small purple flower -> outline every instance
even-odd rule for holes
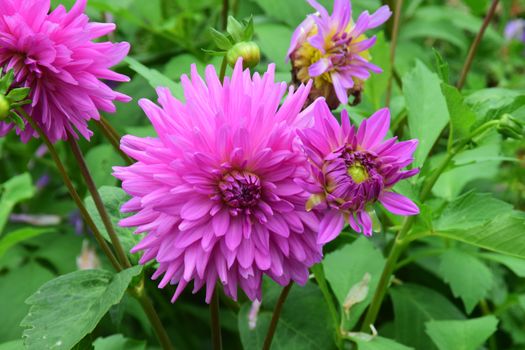
[[[505,27],[504,36],[508,41],[515,40],[521,41],[521,42],[525,43],[525,20],[523,19],[514,19],[516,20],[509,21]]]
[[[376,37],[367,38],[364,34],[367,30],[380,26],[390,17],[391,12],[388,6],[381,6],[372,16],[366,11],[360,14],[356,22],[352,22],[352,12],[350,0],[335,0],[333,14],[329,15],[326,9],[314,0],[307,0],[318,12],[307,17],[294,32],[288,53],[288,57],[292,60],[294,81],[305,83],[310,79],[314,80],[313,97],[324,96],[332,109],[336,108],[339,103],[347,104],[349,93],[356,95],[362,90],[362,82],[370,77],[370,72],[381,73],[381,68],[369,62],[371,58],[368,52],[369,48],[375,44]]]
[[[417,174],[420,169],[401,170],[413,162],[412,155],[418,144],[417,140],[398,142],[396,137],[383,141],[389,129],[390,121],[390,113],[388,109],[381,109],[362,122],[357,131],[351,124],[346,109],[341,114],[342,125],[338,124],[337,120],[331,113],[325,102],[321,100],[314,105],[313,111],[315,122],[314,127],[297,131],[304,145],[304,150],[310,162],[313,175],[313,182],[302,182],[303,187],[312,194],[306,207],[310,210],[316,208],[325,214],[320,223],[318,243],[323,244],[333,240],[342,230],[346,219],[353,229],[368,236],[372,234],[372,221],[366,208],[378,201],[389,211],[398,215],[414,215],[419,213],[418,207],[409,199],[392,191],[392,187],[399,181]]]

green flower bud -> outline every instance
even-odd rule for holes
[[[523,124],[509,114],[504,114],[500,119],[497,128],[498,132],[505,137],[513,139],[520,139],[524,137],[523,130]]]
[[[9,102],[6,97],[0,94],[0,120],[4,120],[5,119],[9,116],[11,107]]]
[[[247,42],[242,42],[235,44],[232,48],[228,50],[227,55],[227,61],[230,66],[234,67],[238,59],[242,56],[243,62],[243,68],[253,68],[259,63],[260,59],[260,50],[257,44],[251,40]]]

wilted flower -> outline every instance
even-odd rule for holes
[[[383,72],[379,67],[369,62],[370,56],[367,50],[376,42],[376,37],[367,38],[364,34],[366,30],[377,27],[385,22],[390,16],[391,12],[387,6],[383,6],[371,15],[366,11],[361,14],[355,23],[352,20],[352,12],[350,0],[335,0],[333,14],[329,15],[326,9],[314,0],[307,0],[318,12],[307,17],[294,32],[288,52],[288,56],[292,62],[292,71],[295,81],[304,83],[310,79],[314,79],[314,86],[312,90],[312,100],[323,95],[332,109],[336,108],[340,103],[347,104],[349,94],[358,95],[362,88],[362,82],[370,77],[370,71],[377,73]]]
[[[392,187],[399,181],[417,174],[420,169],[401,170],[413,161],[412,155],[417,146],[417,140],[398,142],[396,137],[383,141],[388,131],[390,123],[390,112],[386,108],[378,111],[369,118],[363,121],[357,131],[351,126],[347,111],[343,111],[341,115],[342,125],[339,125],[324,101],[318,101],[313,108],[315,123],[314,127],[298,131],[311,164],[315,183],[303,183],[304,187],[312,194],[308,203],[308,209],[318,208],[325,214],[321,221],[318,243],[325,243],[335,238],[341,231],[346,220],[355,231],[371,236],[372,230],[372,221],[366,208],[378,201],[389,211],[398,215],[414,215],[420,212],[418,207],[409,199],[392,191]]]
[[[76,135],[75,129],[88,140],[93,133],[87,129],[87,122],[91,119],[99,119],[99,111],[115,112],[113,101],[130,101],[129,97],[114,91],[100,80],[127,81],[128,77],[114,72],[108,69],[122,60],[129,51],[129,43],[94,42],[93,40],[102,37],[115,29],[115,25],[110,23],[90,23],[88,17],[83,13],[86,5],[86,0],[78,0],[69,12],[61,5],[49,14],[50,0],[0,0],[0,70],[7,71],[13,69],[15,73],[15,87],[29,87],[31,91],[29,97],[33,103],[24,107],[53,142],[62,139],[67,139],[67,132]],[[31,138],[36,132],[27,124],[23,131],[16,127],[24,142]],[[0,123],[0,135],[4,135],[13,128],[13,124]]]
[[[164,275],[159,285],[178,284],[173,300],[177,299],[188,283],[193,280],[195,292],[206,283],[206,299],[209,303],[217,279],[222,283],[227,294],[236,300],[239,285],[250,299],[261,299],[261,278],[265,273],[283,286],[292,280],[303,285],[308,279],[308,268],[321,259],[321,247],[315,242],[319,226],[316,214],[306,212],[305,207],[308,196],[295,182],[309,178],[308,164],[298,145],[295,129],[311,121],[300,112],[309,93],[310,85],[290,90],[281,107],[279,105],[287,90],[286,83],[274,83],[274,65],[261,77],[257,73],[251,78],[249,70],[243,71],[240,59],[231,76],[221,84],[213,67],[207,66],[204,82],[192,65],[191,79],[184,75],[181,80],[184,89],[186,104],[176,100],[165,87],[158,89],[160,107],[147,100],[141,100],[140,104],[155,128],[159,138],[140,138],[128,135],[122,139],[122,150],[138,161],[129,167],[115,167],[115,176],[122,180],[122,188],[133,197],[121,210],[137,214],[121,221],[121,226],[139,226],[135,233],[148,233],[132,251],[144,251],[141,264],[155,259],[160,264],[153,278]]]

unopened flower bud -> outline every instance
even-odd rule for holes
[[[497,128],[498,132],[505,137],[515,139],[520,139],[524,137],[523,128],[523,124],[509,114],[504,114],[500,119]]]
[[[227,55],[227,61],[230,66],[234,67],[238,59],[242,57],[243,61],[243,68],[253,68],[259,63],[260,59],[260,50],[257,44],[251,40],[247,42],[242,42],[235,44],[232,48],[228,50]]]
[[[0,120],[4,120],[5,119],[9,116],[10,110],[10,104],[6,97],[0,94]]]

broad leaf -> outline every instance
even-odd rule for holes
[[[0,344],[0,350],[23,350],[25,349],[23,343],[24,342],[20,339],[18,340],[16,340],[5,343]]]
[[[389,44],[386,40],[383,31],[377,35],[377,40],[374,46],[369,51],[374,63],[380,67],[384,71],[380,74],[372,74],[370,78],[367,81],[364,88],[364,93],[370,100],[375,109],[379,109],[383,107],[385,102],[385,95],[388,83],[389,76],[391,73]]]
[[[484,317],[459,321],[455,320],[439,321],[434,320],[426,323],[426,332],[432,339],[437,346],[439,350],[474,350],[479,349],[492,334],[496,331],[498,322],[497,318],[493,316]]]
[[[125,165],[122,159],[110,144],[104,144],[93,147],[86,153],[86,162],[90,170],[97,188],[103,186],[114,186],[117,182],[116,178],[112,174],[112,167]]]
[[[277,70],[286,72],[290,71],[290,63],[286,61],[286,56],[290,43],[290,38],[292,35],[292,30],[289,28],[283,25],[271,23],[265,23],[256,25],[256,32],[257,42],[260,47],[263,54],[272,62],[276,63]]]
[[[93,342],[94,350],[146,350],[146,342],[127,338],[120,334],[116,334],[108,337],[102,338],[98,338]]]
[[[446,251],[441,257],[441,261],[439,269],[440,273],[444,279],[450,286],[454,295],[461,298],[465,306],[467,313],[471,313],[474,308],[480,300],[486,297],[493,284],[493,277],[489,268],[481,261],[477,258],[469,254],[454,249]]]
[[[392,340],[387,338],[376,336],[371,336],[367,334],[358,334],[355,336],[351,336],[351,338],[357,345],[357,350],[410,350],[414,348],[408,347]]]
[[[16,204],[33,196],[35,192],[35,187],[33,186],[31,176],[27,173],[22,174],[12,178],[0,185],[0,236],[2,233],[3,229],[12,210]]]
[[[160,87],[164,87],[169,88],[171,92],[174,96],[178,98],[182,98],[182,87],[178,84],[155,69],[149,68],[142,64],[138,61],[128,56],[124,59],[129,65],[131,69],[146,79],[150,85],[154,88]]]
[[[405,96],[408,113],[408,122],[410,130],[410,136],[419,140],[419,144],[415,153],[415,159],[414,166],[419,167],[423,164],[430,151],[438,137],[449,120],[449,114],[445,98],[441,91],[441,83],[439,77],[428,69],[422,62],[416,60],[416,65],[403,79],[403,91]]]
[[[0,258],[12,247],[17,244],[21,242],[29,239],[46,233],[53,232],[53,229],[45,228],[40,228],[26,227],[9,233],[0,239]]]
[[[393,288],[390,291],[394,307],[396,340],[406,345],[412,346],[416,349],[424,349],[426,350],[435,349],[430,339],[424,332],[424,323],[431,320],[453,320],[464,319],[464,316],[450,301],[440,294],[430,289],[417,285],[409,284],[405,284],[401,286]]]
[[[327,281],[329,282],[340,305],[343,305],[348,294],[352,287],[361,282],[367,272],[371,277],[368,286],[368,294],[363,301],[352,306],[349,315],[349,323],[345,325],[347,329],[351,329],[356,323],[362,313],[370,303],[376,288],[382,271],[384,266],[385,260],[380,251],[374,247],[370,240],[365,237],[360,237],[355,242],[329,254],[325,258],[323,264]]]
[[[24,342],[27,350],[54,349],[69,349],[81,340],[86,335],[92,332],[103,316],[107,313],[111,306],[120,302],[133,277],[141,272],[142,266],[136,266],[116,274],[102,270],[82,270],[61,276],[45,284],[26,301],[31,307],[29,312],[22,322],[22,326],[27,328],[24,332]]]
[[[516,258],[516,257],[499,254],[491,253],[484,253],[480,255],[482,258],[502,264],[508,268],[519,277],[525,278],[525,258]]]

